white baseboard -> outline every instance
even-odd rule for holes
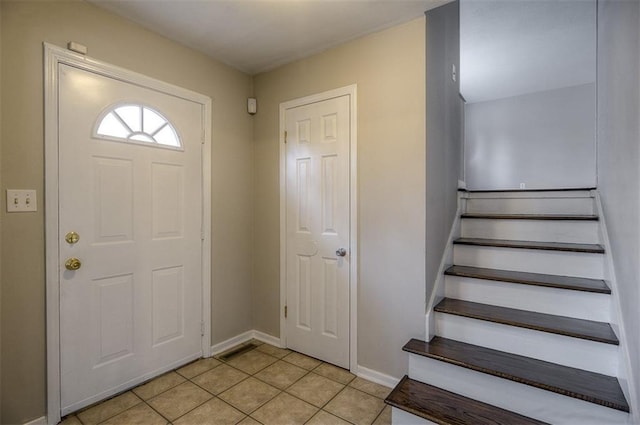
[[[281,342],[280,338],[255,330],[250,330],[211,346],[211,355],[216,355],[236,346],[254,339],[282,348]]]
[[[253,331],[253,338],[257,339],[258,340],[280,348],[284,348],[282,345],[280,337],[276,337],[256,330]]]
[[[23,425],[47,425],[47,420],[45,416],[42,416],[42,417],[34,419],[34,420],[27,422]]]
[[[396,386],[400,380],[400,379],[382,373],[362,366],[358,365],[356,375],[361,378],[374,382],[387,387],[392,388]]]
[[[237,345],[244,343],[252,339],[254,335],[254,331],[250,330],[228,339],[219,343],[212,345],[211,350],[211,355],[216,355],[236,346]]]

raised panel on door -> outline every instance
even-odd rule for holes
[[[156,270],[152,271],[153,301],[153,306],[152,310],[153,320],[153,343],[154,347],[158,345],[184,336],[184,302],[183,267],[179,266]]]
[[[322,295],[320,300],[321,306],[320,308],[322,317],[321,323],[322,325],[321,332],[325,337],[334,338],[338,338],[339,334],[338,329],[339,290],[338,271],[338,260],[333,258],[323,258],[321,283]]]
[[[312,304],[311,291],[312,293],[311,257],[304,255],[297,255],[297,279],[295,279],[295,298],[294,303],[296,307],[294,310],[296,323],[296,327],[303,332],[310,332],[312,329],[311,324]]]
[[[321,200],[322,222],[321,232],[325,235],[337,235],[337,223],[339,219],[338,202],[339,194],[338,181],[339,177],[338,170],[338,159],[336,154],[326,155],[321,157]]]
[[[287,134],[286,157],[286,277],[288,317],[286,324],[286,334],[287,346],[301,352],[343,367],[349,367],[349,256],[339,257],[335,252],[342,247],[348,252],[350,247],[349,233],[349,158],[350,130],[349,95],[288,109],[285,117]]]
[[[311,158],[307,157],[303,157],[301,158],[296,158],[296,167],[295,186],[297,205],[295,218],[291,218],[297,221],[297,228],[296,232],[299,234],[303,233],[308,235],[311,231],[311,195]]]
[[[134,277],[130,274],[117,276],[94,279],[91,283],[93,287],[93,296],[91,300],[95,313],[93,317],[95,321],[92,327],[98,342],[93,346],[96,348],[94,368],[100,367],[110,362],[117,361],[123,358],[134,354]]]
[[[152,219],[153,239],[172,237],[181,237],[183,234],[182,230],[183,222],[182,214],[184,203],[184,197],[183,193],[184,185],[184,171],[182,166],[174,164],[153,163],[151,176],[152,194],[152,204],[151,213]]]
[[[129,241],[133,240],[133,163],[131,159],[125,158],[107,158],[93,156],[93,175],[94,189],[93,193],[94,231],[94,243],[112,243]]]

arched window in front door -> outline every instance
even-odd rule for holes
[[[94,131],[94,137],[108,140],[121,141],[158,147],[183,150],[183,146],[175,128],[161,113],[147,106],[136,104],[119,104],[109,108],[100,117]]]

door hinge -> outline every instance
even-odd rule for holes
[[[205,322],[201,321],[201,336],[204,336],[204,330],[205,328],[204,323]]]
[[[284,133],[284,142],[286,145],[287,141],[287,136],[288,134],[286,130]]]
[[[284,317],[287,318],[288,316],[288,307],[286,306],[284,306]]]

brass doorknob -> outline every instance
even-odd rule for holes
[[[75,258],[70,258],[65,262],[65,266],[67,270],[78,270],[81,266],[81,262],[79,259]]]

